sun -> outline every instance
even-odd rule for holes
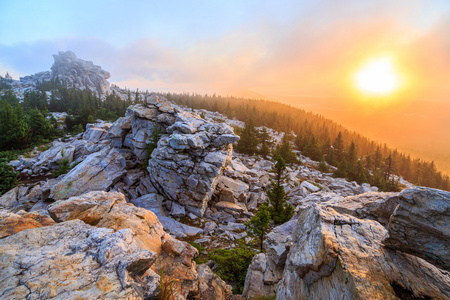
[[[399,77],[398,73],[389,57],[383,57],[381,58],[373,59],[368,62],[359,69],[355,74],[355,81],[357,86],[362,92],[370,94],[381,95],[388,95],[394,93],[399,87]]]

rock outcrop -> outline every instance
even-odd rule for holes
[[[127,109],[126,117],[117,120],[111,127],[106,136],[117,146],[130,147],[141,161],[146,159],[147,145],[154,127],[157,126],[162,135],[148,163],[149,178],[157,191],[168,199],[184,206],[190,212],[199,216],[203,215],[220,177],[224,169],[231,161],[232,144],[240,138],[233,133],[233,128],[225,124],[209,122],[203,119],[198,115],[181,109],[164,98],[156,95],[147,96],[145,103],[132,106]]]
[[[80,89],[88,89],[99,94],[104,94],[109,91],[110,83],[106,80],[111,76],[108,72],[103,70],[100,66],[94,65],[92,61],[87,61],[77,58],[75,54],[71,51],[59,51],[59,54],[53,55],[54,59],[54,63],[51,68],[51,71],[40,72],[33,75],[20,78],[20,81],[24,83],[34,83],[34,84],[45,81],[55,81],[57,80],[68,87],[74,87]]]
[[[63,179],[52,188],[50,196],[53,199],[66,199],[73,196],[82,194],[91,191],[103,191],[107,189],[125,175],[126,161],[122,154],[115,148],[106,146],[101,150],[90,155],[68,173],[65,175]]]
[[[148,299],[156,294],[159,282],[159,275],[153,272],[150,268],[156,258],[157,254],[139,247],[134,234],[131,229],[123,229],[115,232],[111,229],[92,227],[77,219],[52,226],[21,231],[0,241],[0,297],[6,299],[33,299],[37,298],[72,299]]]
[[[447,271],[450,271],[450,193],[444,191],[433,189],[419,187],[411,189],[407,189],[401,192],[399,196],[400,201],[392,215],[388,227],[389,236],[384,241],[385,246],[397,250],[420,257],[437,266]]]
[[[292,244],[285,264],[283,276],[279,283],[277,291],[277,299],[393,299],[402,298],[406,295],[415,299],[426,299],[430,298],[445,299],[450,296],[450,275],[419,258],[383,247],[382,242],[388,233],[385,227],[373,220],[359,219],[349,215],[339,213],[334,209],[317,204],[313,204],[299,211],[298,223],[294,231]]]

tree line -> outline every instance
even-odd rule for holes
[[[204,109],[221,113],[229,118],[233,118],[245,122],[252,120],[251,127],[265,126],[286,133],[286,140],[293,140],[297,149],[314,160],[321,162],[319,166],[326,170],[327,163],[338,168],[334,175],[359,182],[367,182],[378,187],[382,190],[398,190],[397,175],[414,184],[446,190],[450,190],[450,177],[438,171],[433,161],[426,161],[416,158],[364,137],[355,131],[351,131],[333,121],[316,114],[278,102],[212,95],[206,95],[183,93],[161,93],[167,98],[179,104],[198,109]],[[250,145],[259,144],[265,148],[267,154],[268,141],[262,142],[257,136],[263,134],[244,127],[240,137],[250,136]],[[287,148],[287,143],[283,142],[281,146]],[[283,157],[287,163],[291,160]]]

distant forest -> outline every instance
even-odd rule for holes
[[[317,161],[325,161],[338,168],[337,176],[364,182],[368,182],[378,187],[382,190],[397,190],[398,184],[391,175],[398,175],[414,184],[446,190],[450,190],[450,177],[438,171],[433,161],[429,162],[407,155],[389,147],[385,144],[380,144],[319,115],[278,102],[212,95],[160,93],[167,98],[179,104],[198,109],[204,109],[221,113],[229,118],[233,118],[245,122],[252,119],[256,127],[263,126],[283,132],[296,134],[295,145],[303,154]],[[356,152],[357,162],[352,161]]]
[[[179,104],[194,108],[220,112],[229,118],[235,118],[244,122],[252,119],[255,126],[264,126],[288,133],[286,139],[293,138],[297,150],[317,161],[326,162],[338,168],[334,175],[361,182],[368,182],[379,187],[383,190],[396,190],[399,186],[392,175],[399,175],[413,184],[450,190],[450,177],[438,171],[434,163],[415,158],[368,139],[355,132],[350,131],[335,122],[313,113],[277,102],[211,95],[159,93],[167,98]],[[3,93],[0,104],[0,151],[22,149],[50,140],[65,133],[57,129],[58,125],[54,118],[47,119],[48,112],[66,112],[70,115],[65,119],[66,131],[81,132],[87,123],[93,123],[97,119],[113,121],[124,114],[128,106],[139,102],[141,98],[139,92],[128,91],[127,98],[123,100],[113,92],[102,99],[88,90],[69,88],[57,82],[43,82],[38,87],[39,91],[32,91],[25,93],[24,100],[20,103],[7,82],[9,78],[0,77],[0,89]],[[294,140],[291,132],[296,135]]]

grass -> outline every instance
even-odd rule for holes
[[[160,275],[159,291],[155,298],[158,300],[173,300],[174,298],[174,288],[175,283],[179,280],[176,279],[172,279],[168,278],[164,275],[164,270],[161,270]]]

